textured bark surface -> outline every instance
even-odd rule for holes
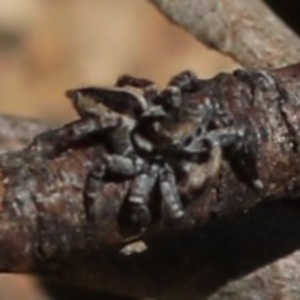
[[[30,143],[32,141],[33,137],[42,132],[48,130],[54,126],[45,122],[17,117],[1,115],[0,120],[0,154],[8,151],[19,150]]]
[[[249,1],[237,0],[213,0],[209,1],[201,0],[189,0],[185,1],[177,0],[151,0],[171,21],[186,29],[202,42],[215,49],[231,56],[242,65],[248,68],[261,68],[280,67],[288,64],[295,63],[300,59],[300,42],[296,34],[289,28],[276,16],[271,11],[262,1],[258,0]]]

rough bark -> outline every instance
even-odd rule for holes
[[[289,28],[260,0],[247,1],[239,0],[213,0],[209,1],[201,0],[149,0],[157,7],[174,23],[184,28],[202,42],[215,49],[231,56],[242,65],[248,68],[269,68],[280,67],[289,64],[296,63],[300,58],[300,42],[296,34]]]

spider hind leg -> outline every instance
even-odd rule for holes
[[[175,175],[173,169],[169,165],[165,164],[165,166],[161,169],[159,179],[159,186],[162,199],[162,208],[164,216],[167,221],[175,221],[181,219],[185,214],[177,188]]]

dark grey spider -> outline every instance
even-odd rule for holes
[[[94,132],[106,132],[111,153],[105,157],[106,164],[101,169],[97,165],[90,173],[87,180],[85,190],[85,197],[90,205],[100,200],[100,194],[103,178],[108,175],[134,179],[127,201],[129,212],[129,224],[138,234],[142,234],[147,228],[152,219],[149,207],[150,195],[157,185],[159,189],[163,211],[163,215],[166,220],[177,220],[183,218],[185,214],[177,189],[176,178],[178,173],[184,174],[186,189],[201,189],[207,182],[218,174],[224,151],[234,153],[242,166],[245,159],[255,161],[255,134],[247,132],[247,126],[232,122],[230,114],[218,103],[214,103],[206,96],[200,103],[198,92],[203,90],[204,82],[200,80],[191,72],[187,71],[179,74],[172,79],[164,90],[160,92],[152,81],[125,75],[119,78],[114,88],[93,87],[82,88],[68,91],[67,94],[81,118],[56,130],[44,133],[36,138],[30,147],[49,157],[57,155],[61,151],[68,148],[73,142],[83,139],[88,135]],[[261,187],[254,164],[248,173],[249,181],[254,187]],[[141,94],[128,88],[142,89]],[[91,207],[86,209],[92,211]]]

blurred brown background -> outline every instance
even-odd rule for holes
[[[172,74],[188,68],[197,71],[199,75],[205,77],[210,76],[222,70],[231,70],[232,62],[213,51],[209,50],[176,26],[172,25],[145,0],[0,0],[0,112],[25,116],[30,116],[60,122],[66,121],[73,116],[73,112],[68,101],[64,97],[64,89],[89,84],[112,84],[118,75],[122,73],[129,73],[154,79],[161,84],[165,83]]]
[[[174,74],[185,69],[193,69],[202,77],[209,77],[220,71],[230,71],[234,66],[231,60],[208,49],[182,30],[171,24],[145,0],[0,0],[0,113],[32,117],[62,123],[76,116],[63,92],[68,88],[92,84],[113,84],[117,76],[123,72],[151,78],[162,85]],[[0,276],[0,299],[11,300],[19,299],[32,300],[53,299],[38,289],[33,281],[24,277],[8,276]],[[76,299],[71,296],[63,299]]]

